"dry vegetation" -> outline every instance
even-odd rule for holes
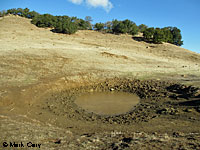
[[[78,78],[80,73],[84,73],[95,78],[102,77],[102,74],[110,73],[114,76],[126,76],[128,75],[140,77],[148,76],[149,77],[156,74],[163,74],[163,76],[170,74],[199,75],[199,66],[200,58],[198,54],[176,46],[167,43],[160,45],[150,44],[134,41],[129,35],[120,35],[104,34],[93,31],[80,31],[73,35],[65,35],[52,33],[47,29],[38,28],[31,24],[30,25],[30,20],[19,17],[9,16],[1,19],[0,23],[1,29],[0,28],[1,46],[0,50],[1,64],[1,79],[0,81],[1,85],[12,85],[16,83],[19,85],[23,85],[35,83],[43,81],[41,79],[58,79],[64,77],[72,76]],[[102,57],[104,56],[113,56],[111,57]]]
[[[75,149],[79,146],[83,149],[87,146],[93,145],[88,142],[90,136],[86,135],[82,138],[78,137],[80,127],[81,129],[80,133],[90,132],[86,129],[94,127],[91,132],[101,132],[107,128],[107,132],[113,131],[113,129],[119,130],[128,129],[129,127],[122,126],[112,127],[112,125],[102,125],[85,123],[68,119],[65,123],[62,116],[57,116],[47,111],[43,112],[42,107],[51,94],[83,85],[90,85],[96,81],[100,82],[106,79],[116,77],[121,78],[142,79],[150,79],[170,81],[178,81],[185,84],[191,84],[200,87],[200,54],[166,43],[162,44],[150,44],[133,40],[131,36],[127,35],[121,35],[105,34],[93,31],[79,31],[73,35],[66,35],[53,33],[48,29],[38,28],[30,23],[30,20],[21,17],[13,16],[7,16],[0,19],[0,116],[1,132],[4,134],[2,138],[8,140],[6,134],[13,137],[22,133],[37,142],[48,141],[59,139],[66,142],[60,148],[64,149],[68,147]],[[171,137],[165,137],[156,133],[154,139],[161,137],[165,140],[167,139],[169,145]],[[180,145],[183,137],[191,137],[191,135],[184,134],[182,137],[178,138],[176,144]],[[154,136],[144,133],[148,142],[152,140]],[[104,135],[99,135],[100,141],[105,143]],[[53,146],[50,144],[43,142],[44,148]],[[112,143],[108,144],[104,148],[112,149]],[[115,136],[114,140],[122,138],[120,134]],[[185,122],[184,126],[192,125],[192,122]],[[64,131],[71,138],[67,139],[66,135],[63,135]],[[137,133],[136,137],[141,139],[141,135]],[[196,126],[195,131],[199,130],[200,127]],[[140,125],[135,125],[141,131]],[[40,133],[40,138],[34,138]],[[97,139],[96,134],[94,136],[92,140]],[[85,141],[85,145],[79,141],[81,140]],[[198,118],[195,125],[199,124]],[[15,133],[15,128],[20,129]],[[60,147],[54,144],[54,148]],[[174,128],[175,124],[170,123]],[[22,141],[27,140],[21,137]],[[74,124],[74,128],[69,126]],[[186,148],[190,148],[186,143]],[[73,133],[69,131],[72,128]],[[162,129],[163,134],[166,131]],[[52,135],[45,136],[48,133]],[[162,144],[156,143],[162,147]],[[33,137],[28,134],[32,133]],[[107,139],[112,140],[109,136]],[[108,136],[112,135],[104,133]],[[30,121],[32,123],[29,127]],[[153,129],[148,131],[154,131]]]

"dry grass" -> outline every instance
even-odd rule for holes
[[[195,85],[200,86],[200,55],[185,49],[166,43],[158,45],[134,41],[130,35],[120,35],[104,34],[93,31],[79,31],[73,35],[54,34],[48,29],[38,28],[30,23],[29,19],[13,16],[8,16],[0,19],[0,111],[0,122],[2,133],[2,139],[10,140],[10,136],[15,138],[13,140],[19,139],[24,140],[24,138],[42,141],[43,139],[63,137],[65,141],[69,140],[65,133],[56,129],[47,125],[37,124],[29,124],[35,120],[58,126],[59,121],[64,121],[63,116],[57,116],[43,110],[42,106],[46,105],[45,100],[53,93],[61,91],[82,85],[86,85],[91,84],[97,81],[100,82],[107,78],[120,77],[126,77],[143,79],[172,80],[179,80]],[[70,124],[79,126],[80,121],[74,122],[69,119],[66,124]],[[27,116],[31,119],[26,122],[18,115]],[[91,124],[88,126],[82,123],[83,129],[92,129]],[[47,144],[47,150],[52,146]],[[79,132],[79,128],[73,130]],[[48,137],[48,133],[53,134]],[[6,118],[1,116],[9,116]]]

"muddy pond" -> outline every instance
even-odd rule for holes
[[[89,112],[92,112],[96,114],[103,115],[114,115],[123,114],[132,110],[134,106],[136,106],[139,102],[140,100],[138,96],[134,94],[123,92],[91,92],[93,93],[89,93],[83,94],[76,99],[75,102],[78,106],[85,110]]]

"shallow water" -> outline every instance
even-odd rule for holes
[[[102,115],[113,115],[122,114],[127,112],[131,110],[133,107],[139,103],[139,97],[136,95],[128,93],[122,92],[93,92],[91,93],[83,94],[75,100],[75,103],[80,107],[89,112],[91,112]]]

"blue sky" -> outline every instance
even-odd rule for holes
[[[158,27],[175,26],[181,29],[184,42],[184,45],[181,47],[200,53],[200,0],[0,0],[0,10],[6,10],[12,8],[24,8],[28,7],[30,10],[34,10],[42,14],[45,13],[49,13],[55,15],[61,15],[76,16],[79,18],[85,18],[85,16],[91,16],[93,20],[93,23],[111,21],[112,19],[116,19],[120,20],[129,19],[133,21],[138,25],[145,24],[150,27]]]

